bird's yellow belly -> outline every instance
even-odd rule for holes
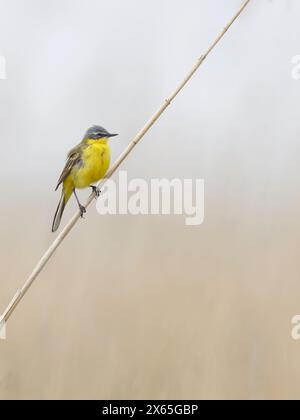
[[[98,144],[89,146],[83,153],[82,158],[82,164],[72,170],[72,176],[75,189],[76,188],[84,188],[98,181],[103,178],[107,171],[109,167],[110,161],[110,154],[109,145]]]

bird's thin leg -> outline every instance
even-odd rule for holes
[[[89,186],[92,188],[93,192],[96,196],[97,197],[99,197],[101,192],[101,191],[97,186],[91,185]]]
[[[80,212],[80,216],[83,217],[83,214],[86,213],[86,208],[82,205],[81,204],[79,201],[78,197],[76,193],[76,191],[74,188],[73,191],[74,194],[79,207]]]

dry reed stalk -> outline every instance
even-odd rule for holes
[[[178,94],[185,86],[209,54],[223,37],[228,30],[240,15],[249,3],[251,0],[246,0],[242,5],[234,16],[207,50],[196,62],[182,82],[170,96],[170,97],[165,100],[158,110],[149,120],[133,139],[115,162],[102,181],[99,182],[98,186],[103,185],[108,178],[114,173],[132,150],[148,131]],[[80,217],[79,211],[72,217],[41,258],[24,284],[22,288],[18,290],[0,318],[0,328],[9,318],[23,297],[46,264],[76,223]],[[87,202],[86,206],[89,206],[95,197],[95,193],[92,193]]]

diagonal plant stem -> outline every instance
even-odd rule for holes
[[[106,179],[110,178],[119,167],[133,149],[155,123],[166,109],[185,86],[195,73],[209,54],[223,37],[228,30],[244,10],[251,0],[246,0],[223,30],[217,37],[203,55],[198,58],[196,62],[184,79],[171,95],[163,103],[154,115],[149,120],[128,145],[127,147],[115,162],[102,181],[99,182],[98,186],[104,185]],[[39,261],[27,279],[22,288],[18,290],[0,318],[0,328],[9,318],[34,281],[50,259],[56,250],[62,243],[77,222],[80,217],[80,213],[78,212],[72,217],[44,254]],[[95,193],[92,193],[87,202],[86,206],[89,206],[95,197]]]

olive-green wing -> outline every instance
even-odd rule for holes
[[[60,185],[67,177],[70,173],[73,167],[78,164],[81,164],[82,162],[81,158],[82,146],[83,145],[79,144],[71,150],[68,154],[67,161],[65,166],[60,176],[55,190],[57,190]]]

